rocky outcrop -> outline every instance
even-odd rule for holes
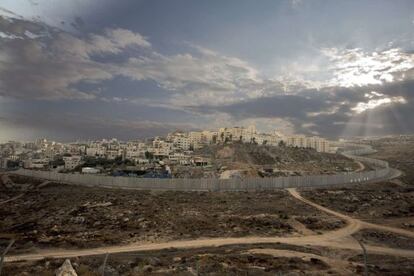
[[[55,275],[58,276],[79,276],[73,268],[71,263],[69,259],[66,259],[65,261],[59,269],[57,269]]]

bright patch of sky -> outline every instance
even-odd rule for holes
[[[332,61],[331,70],[333,71],[334,77],[330,82],[331,85],[337,85],[345,87],[372,85],[377,85],[388,82],[391,82],[399,78],[396,74],[406,71],[414,67],[414,55],[410,53],[405,53],[398,49],[395,48],[380,52],[376,52],[368,53],[359,48],[344,50],[339,50],[335,48],[323,49],[322,52]]]
[[[384,94],[373,91],[369,92],[371,93],[366,93],[365,96],[368,100],[367,102],[359,102],[352,110],[359,114],[360,113],[377,108],[381,106],[393,104],[406,104],[407,102],[405,98],[401,96],[392,97],[388,97]]]

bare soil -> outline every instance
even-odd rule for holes
[[[414,260],[410,258],[382,255],[372,254],[368,254],[367,259],[368,267],[368,271],[369,275],[378,275],[409,276],[414,275]],[[364,275],[363,256],[361,253],[348,259],[348,261],[361,263],[362,264],[357,266],[357,274]]]
[[[391,167],[398,169],[404,172],[404,177],[403,175],[402,180],[405,184],[414,186],[414,135],[409,136],[387,138],[383,138],[378,140],[374,140],[369,142],[378,152],[370,156],[374,158],[385,160],[389,162]]]
[[[366,244],[371,245],[384,246],[403,249],[414,250],[414,239],[409,237],[404,236],[389,232],[385,231],[380,231],[376,229],[364,229],[352,235],[357,239]]]
[[[9,174],[9,178],[16,184],[20,184],[24,185],[27,184],[38,185],[42,183],[43,181],[44,180],[29,177],[17,175],[11,174]]]
[[[240,170],[243,176],[248,177],[269,177],[295,175],[330,174],[352,170],[358,170],[359,164],[350,159],[338,154],[320,153],[313,149],[288,147],[281,147],[250,144],[234,143],[226,145],[215,145],[203,147],[194,153],[200,155],[212,159],[212,169],[209,173],[218,178],[222,170]],[[200,172],[198,171],[193,173],[200,177]]]
[[[232,246],[183,250],[173,249],[155,252],[146,252],[109,255],[104,275],[279,275],[324,275],[328,274],[335,275],[343,275],[343,271],[331,266],[319,250],[282,244],[276,245],[262,244],[253,246]],[[6,276],[9,272],[15,275],[25,275],[24,273],[31,275],[54,275],[54,272],[64,261],[53,259],[29,263],[6,263],[4,270]],[[90,257],[75,258],[71,260],[74,268],[79,275],[101,275],[104,256]],[[288,257],[271,255],[272,250],[281,250],[293,253]],[[350,263],[346,265],[349,272],[357,272],[360,263]]]
[[[397,168],[403,171],[404,176],[397,180],[385,182],[350,186],[346,188],[336,188],[308,190],[303,190],[302,194],[311,200],[316,200],[321,204],[328,207],[361,219],[371,222],[404,228],[408,230],[414,230],[414,136],[386,138],[365,142],[373,146],[379,152],[369,157],[377,158],[388,161],[391,167]]]
[[[344,226],[342,221],[294,199],[285,191],[219,193],[207,192],[155,192],[131,190],[113,190],[64,185],[52,183],[39,190],[29,190],[21,197],[0,206],[0,217],[4,218],[0,223],[0,237],[15,237],[16,245],[12,248],[15,253],[27,251],[34,247],[86,248],[140,241],[162,241],[208,237],[278,236],[300,235],[300,231],[290,225],[289,220],[296,219],[311,229],[322,232]],[[19,194],[19,191],[7,191],[9,197]]]
[[[135,241],[154,241],[183,240],[204,237],[289,236],[301,235],[305,232],[322,232],[344,227],[344,221],[326,214],[288,195],[286,191],[260,192],[217,193],[124,191],[108,190],[54,184],[50,184],[39,190],[29,190],[24,196],[0,206],[0,224],[0,251],[13,236],[17,241],[11,253],[16,254],[40,247],[76,248],[128,243]],[[281,244],[255,244],[179,250],[174,248],[158,251],[110,254],[105,275],[300,275],[364,275],[363,256],[356,250],[323,247],[319,245],[306,246],[297,246]],[[374,146],[385,152],[376,154],[376,158],[383,158],[404,171],[407,175],[400,181],[386,182],[341,188],[301,190],[303,197],[333,210],[370,222],[404,228],[413,231],[414,225],[413,162],[414,142],[395,140],[374,142]],[[217,164],[231,169],[242,164],[247,171],[256,172],[271,164],[287,165],[290,161],[279,156],[279,163],[276,153],[269,154],[270,158],[256,158],[254,153],[244,150],[240,153],[230,145],[222,147]],[[414,275],[414,260],[409,258],[372,254],[368,251],[368,266],[370,275]],[[414,250],[414,239],[378,229],[369,228],[358,231],[352,235],[368,246],[376,246]],[[63,259],[47,259],[39,262],[5,263],[4,275],[54,275],[56,269],[63,263]],[[73,266],[79,275],[102,275],[101,266],[105,256],[71,258]],[[303,171],[315,171],[326,162],[334,162],[318,170],[340,170],[353,165],[326,159],[313,163],[303,159]],[[10,199],[21,193],[20,189],[7,189],[0,183],[0,199]],[[19,180],[12,178],[17,184],[26,185],[31,179]],[[292,158],[292,164],[302,161]],[[214,174],[220,168],[212,168]]]
[[[342,250],[328,250],[320,248],[313,248],[281,244],[262,244],[260,245],[239,245],[219,247],[181,250],[172,248],[168,250],[144,252],[134,252],[109,255],[106,263],[105,275],[224,275],[364,275],[363,254]],[[413,259],[401,257],[368,254],[368,266],[370,275],[413,275],[414,271]],[[20,263],[6,263],[4,269],[4,275],[29,275],[52,276],[63,263],[64,259],[46,259],[41,261]],[[102,275],[102,266],[105,256],[93,256],[89,257],[72,258],[71,262],[78,275],[97,276]],[[273,252],[280,252],[283,256],[279,256]]]
[[[395,220],[399,222],[399,226],[405,228],[412,228],[410,222],[414,216],[414,188],[399,185],[391,182],[378,183],[359,185],[355,185],[351,187],[307,190],[301,192],[305,197],[313,201],[317,201],[322,205],[358,218],[372,222],[383,223],[385,219],[390,221]]]

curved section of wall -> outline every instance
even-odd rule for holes
[[[355,144],[345,143],[347,144],[341,143],[337,143],[336,145],[337,147],[345,149],[341,154],[345,156],[352,159],[370,164],[375,166],[378,167],[385,168],[383,169],[389,168],[389,164],[385,161],[372,158],[369,158],[361,156],[362,155],[372,154],[377,152],[376,150],[372,149],[372,147],[368,145]]]
[[[387,162],[380,160],[359,156],[375,152],[370,146],[351,144],[337,144],[345,150],[341,154],[355,160],[374,165],[375,170],[329,175],[296,176],[269,178],[224,179],[150,179],[126,177],[119,177],[92,175],[74,174],[68,174],[44,171],[35,171],[22,169],[14,172],[15,174],[44,179],[52,181],[70,184],[108,188],[130,189],[151,190],[196,191],[232,191],[265,190],[304,187],[315,187],[335,185],[342,185],[352,183],[359,183],[384,180],[390,175],[390,169]]]

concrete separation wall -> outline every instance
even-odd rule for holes
[[[151,190],[193,191],[236,191],[259,190],[266,190],[301,187],[315,187],[335,185],[341,185],[351,183],[361,183],[387,179],[390,174],[390,169],[387,162],[380,160],[360,156],[356,156],[375,152],[370,146],[346,144],[341,146],[352,149],[343,152],[342,154],[355,160],[375,165],[378,169],[370,171],[353,172],[331,175],[291,176],[287,177],[265,178],[225,179],[153,179],[126,177],[118,177],[80,174],[68,174],[44,171],[27,170],[23,169],[13,172],[18,175],[44,179],[56,182],[87,186],[109,188]]]

